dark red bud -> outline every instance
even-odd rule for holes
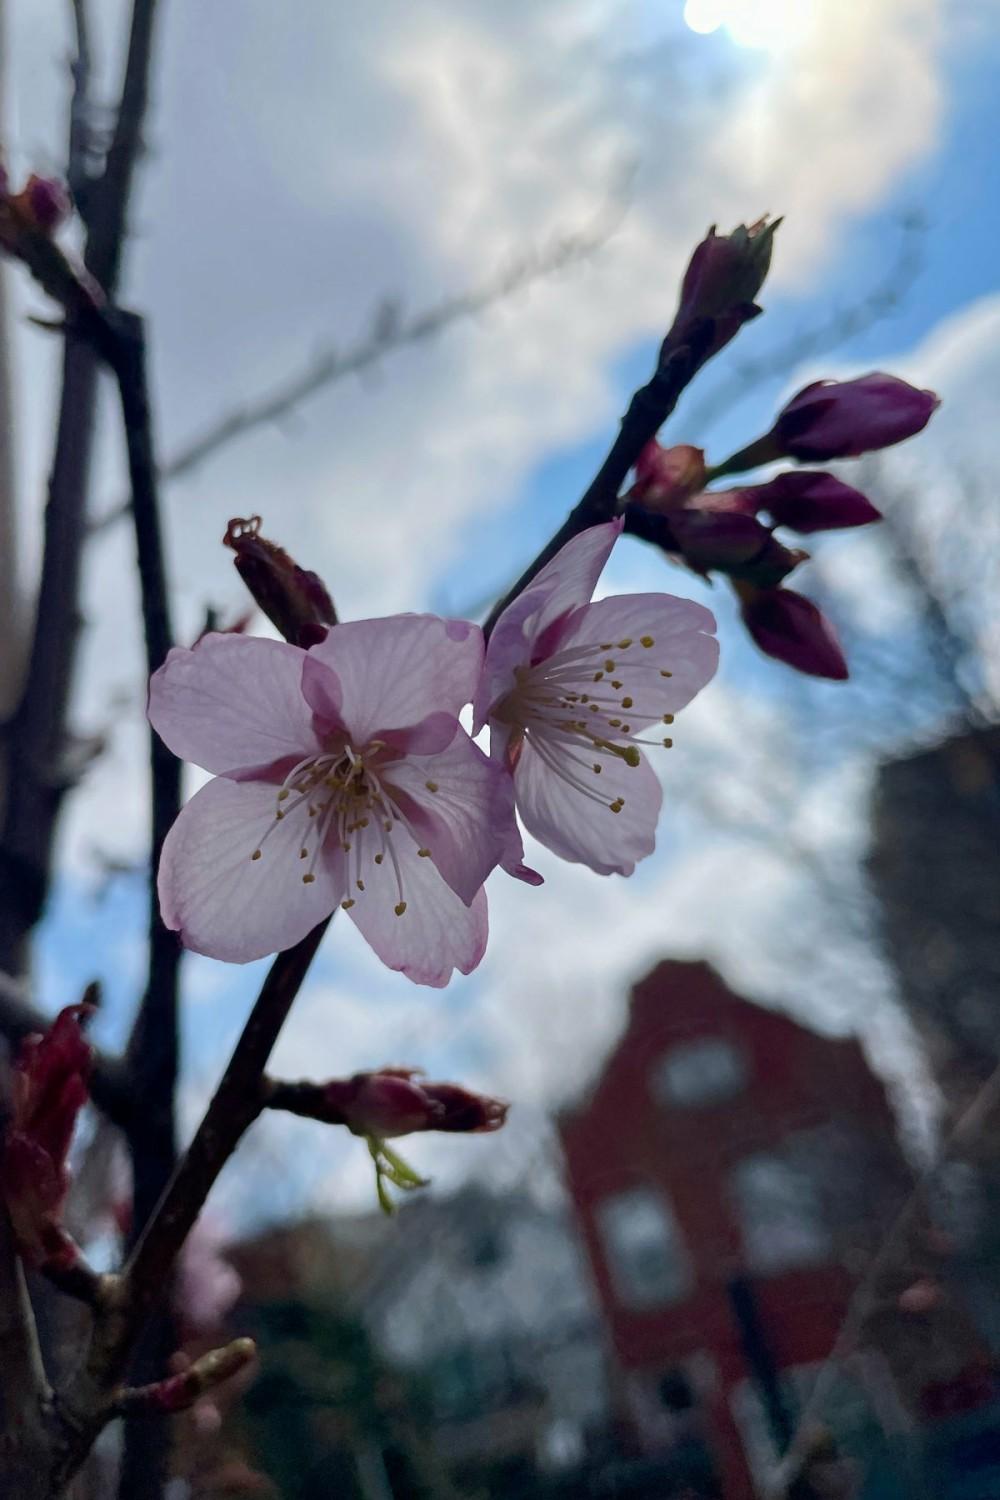
[[[32,174],[17,199],[23,210],[39,229],[51,234],[69,217],[72,205],[65,187],[59,180],[45,178]]]
[[[661,362],[677,349],[685,346],[693,353],[696,368],[727,344],[745,323],[761,313],[755,301],[770,267],[774,233],[781,220],[769,224],[763,219],[750,226],[740,225],[728,236],[718,236],[713,227],[694,252],[683,279],[679,307],[672,326],[661,349]]]
[[[832,626],[813,602],[789,589],[781,588],[760,589],[748,584],[737,584],[742,616],[752,638],[763,652],[806,674],[834,680],[845,680],[849,675],[846,661]]]
[[[69,1186],[67,1157],[78,1114],[87,1100],[92,1051],[82,1036],[79,1023],[94,1007],[83,1004],[64,1008],[46,1034],[30,1036],[23,1042],[12,1073],[12,1114],[6,1130],[0,1167],[0,1190],[5,1198],[21,1255],[35,1266],[52,1264],[68,1270],[78,1258],[77,1248],[61,1225],[62,1209]]]
[[[862,493],[830,474],[820,471],[787,471],[768,483],[746,489],[741,493],[753,497],[757,508],[767,511],[776,525],[783,525],[804,534],[827,530],[852,528],[872,523],[881,519],[881,514]]]
[[[704,489],[706,478],[706,469],[703,450],[687,444],[664,448],[653,439],[643,449],[636,463],[634,483],[630,493],[630,500],[639,502],[648,509],[666,511],[680,508],[692,497]]]
[[[915,388],[899,378],[877,371],[849,381],[823,380],[812,383],[797,393],[781,411],[769,436],[778,453],[805,461],[822,461],[857,456],[898,443],[923,430],[940,401],[934,392]]]
[[[325,586],[316,573],[302,568],[279,546],[260,535],[261,517],[253,516],[247,519],[237,518],[230,521],[223,541],[235,554],[235,565],[249,591],[263,612],[288,641],[307,648],[325,637],[326,629],[337,622],[335,607]]]

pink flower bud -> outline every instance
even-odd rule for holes
[[[388,1067],[375,1071],[358,1073],[349,1078],[331,1080],[324,1084],[273,1084],[270,1105],[327,1123],[346,1125],[354,1134],[382,1140],[428,1130],[451,1132],[484,1132],[499,1129],[505,1122],[508,1106],[504,1101],[470,1091],[457,1084],[423,1082],[414,1069]]]
[[[759,588],[746,584],[737,584],[742,616],[752,638],[763,652],[806,674],[836,680],[844,680],[849,676],[846,661],[831,624],[810,600],[787,588]]]
[[[706,482],[706,469],[703,450],[687,444],[664,448],[653,439],[643,449],[635,465],[635,479],[629,498],[654,511],[674,510],[682,506],[693,496],[703,490]]]
[[[5,1198],[21,1255],[36,1267],[52,1263],[66,1269],[76,1263],[78,1251],[61,1224],[62,1211],[69,1184],[67,1157],[78,1114],[87,1099],[92,1053],[81,1032],[80,1021],[93,1007],[77,1004],[62,1010],[46,1034],[26,1037],[13,1069],[13,1106],[0,1161],[0,1190]]]
[[[820,471],[799,470],[783,473],[768,483],[747,488],[741,493],[753,499],[755,508],[767,511],[776,525],[783,525],[804,534],[825,530],[851,528],[881,520],[881,514],[862,493],[830,474]]]
[[[898,443],[922,430],[939,404],[939,398],[930,390],[920,390],[898,378],[877,371],[850,381],[820,380],[799,391],[781,411],[769,436],[776,455],[785,455],[806,461],[854,457]]]
[[[678,311],[661,350],[661,360],[675,349],[686,346],[695,354],[697,367],[727,344],[745,323],[761,312],[755,300],[766,277],[770,264],[774,234],[780,220],[769,225],[764,218],[750,226],[739,225],[729,236],[718,236],[713,227],[695,250],[683,279]]]
[[[247,519],[236,518],[230,521],[223,542],[235,552],[235,566],[249,591],[261,609],[288,641],[307,648],[325,638],[327,628],[337,622],[336,611],[326,587],[316,573],[302,568],[279,546],[260,535],[261,517],[253,516]]]

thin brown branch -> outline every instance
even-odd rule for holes
[[[0,832],[0,968],[20,974],[27,967],[27,937],[42,912],[49,888],[55,830],[64,795],[73,778],[67,768],[67,719],[80,631],[80,580],[96,410],[98,363],[88,342],[71,338],[65,344],[57,433],[45,517],[41,576],[23,697],[7,728],[8,780],[19,789],[16,797],[8,797]],[[86,264],[92,277],[112,299],[116,288],[124,246],[128,207],[147,103],[156,0],[135,0],[127,60],[115,132],[102,175],[88,188]]]
[[[89,191],[92,181],[92,156],[91,101],[90,96],[91,56],[88,0],[71,0],[76,44],[76,54],[71,66],[73,85],[69,115],[69,134],[67,160],[67,182],[78,210],[85,221],[87,216]]]
[[[586,528],[614,518],[621,486],[644,446],[652,439],[669,416],[700,362],[699,351],[693,347],[683,346],[668,354],[659,365],[651,380],[634,394],[615,440],[595,478],[563,524],[504,597],[493,608],[483,628],[488,638],[502,613],[570,539]]]
[[[29,1444],[42,1441],[41,1411],[48,1393],[34,1319],[26,1288],[23,1270],[6,1206],[0,1198],[0,1430],[5,1434],[26,1434]]]

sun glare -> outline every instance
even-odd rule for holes
[[[686,0],[683,14],[686,25],[694,32],[708,35],[723,27],[734,42],[743,47],[772,51],[781,50],[801,39],[814,15],[814,0]]]

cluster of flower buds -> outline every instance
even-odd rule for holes
[[[12,1114],[5,1133],[0,1169],[0,1192],[5,1200],[20,1255],[31,1265],[40,1270],[69,1271],[77,1262],[80,1252],[62,1225],[62,1212],[69,1186],[68,1153],[78,1114],[87,1100],[92,1051],[82,1034],[81,1022],[93,1007],[83,1004],[64,1008],[47,1033],[26,1038],[13,1067]]]
[[[742,617],[754,641],[765,652],[804,673],[841,680],[849,673],[833,628],[811,601],[782,584],[809,553],[780,543],[773,531],[780,526],[802,534],[861,526],[881,519],[879,512],[864,495],[832,474],[813,469],[789,470],[764,483],[723,490],[708,489],[709,481],[784,458],[810,463],[854,457],[895,444],[924,429],[938,403],[937,396],[877,371],[849,382],[820,381],[803,388],[783,407],[770,431],[715,469],[707,468],[703,451],[686,444],[665,449],[653,440],[641,454],[624,504],[625,530],[658,546],[706,578],[716,572],[729,578],[739,598]]]

